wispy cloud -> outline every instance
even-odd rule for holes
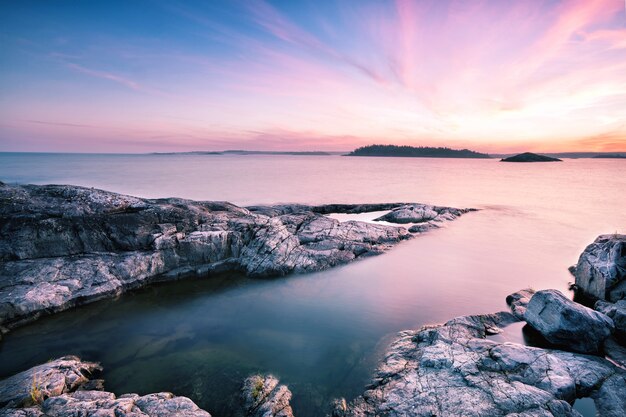
[[[56,122],[37,120],[24,120],[29,123],[56,126],[68,127],[85,128],[93,128],[96,126],[81,124],[57,122]]]
[[[142,89],[141,85],[134,81],[116,74],[109,72],[98,70],[90,69],[77,64],[71,63],[66,63],[67,67],[78,72],[94,77],[103,79],[115,82],[133,90],[138,91]]]

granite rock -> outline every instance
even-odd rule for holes
[[[517,319],[523,320],[530,300],[535,293],[534,289],[527,288],[514,293],[506,297],[506,302],[510,309]]]
[[[622,299],[626,299],[626,235],[612,234],[599,236],[595,241],[586,248],[580,256],[577,264],[573,270],[577,289],[585,295],[594,299],[606,300],[612,302],[616,302]]]
[[[499,343],[486,337],[496,329],[517,321],[515,316],[505,311],[496,314],[459,317],[439,326],[427,326],[417,331],[405,331],[392,343],[367,390],[344,408],[336,406],[333,411],[333,417],[414,416],[451,416],[461,415],[470,417],[535,416],[581,417],[571,406],[575,398],[592,397],[600,416],[611,417],[624,416],[626,409],[626,375],[624,371],[603,358],[564,351],[543,349],[511,343]]]
[[[36,366],[25,371],[0,381],[0,407],[21,407],[43,402],[47,398],[78,390],[90,382],[92,373],[102,370],[97,363],[85,362],[74,356],[65,356],[41,365]]]
[[[252,277],[268,277],[317,271],[383,252],[413,235],[403,227],[352,221],[341,222],[325,215],[333,212],[352,213],[392,209],[405,203],[351,205],[343,204],[308,206],[299,204],[270,206],[239,207],[226,202],[193,201],[174,198],[162,199],[143,199],[95,189],[72,186],[0,185],[0,327],[11,328],[54,312],[108,297],[157,281],[174,280],[189,276],[207,276],[215,272],[240,271]],[[459,214],[467,210],[447,209]],[[454,218],[446,215],[441,220]]]
[[[375,219],[375,221],[384,221],[392,223],[403,224],[415,223],[422,224],[429,224],[431,228],[436,227],[436,223],[449,220],[453,220],[463,214],[474,209],[461,209],[413,203],[414,204],[407,204],[394,208],[388,213]]]
[[[527,323],[540,333],[548,342],[565,349],[581,353],[601,353],[603,343],[614,331],[613,321],[605,315],[575,302],[566,297],[560,292],[556,290],[543,290],[535,293],[528,304],[524,317]]]
[[[293,412],[290,403],[292,395],[290,390],[284,385],[280,385],[278,379],[271,375],[264,376],[260,375],[254,375],[247,378],[244,383],[242,390],[242,397],[245,415],[249,417],[293,417]]]
[[[210,417],[209,413],[197,407],[191,399],[164,392],[144,395],[128,394],[118,396],[103,390],[103,381],[92,377],[103,369],[96,363],[83,361],[74,356],[66,356],[32,368],[0,381],[0,417],[106,417]]]

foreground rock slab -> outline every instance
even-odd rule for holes
[[[616,302],[626,298],[626,235],[613,234],[599,236],[593,243],[586,247],[573,270],[576,286],[583,294],[591,298]]]
[[[97,363],[85,362],[74,356],[66,356],[30,369],[15,375],[0,382],[0,406],[19,407],[31,405],[44,400],[49,397],[75,391],[90,383],[90,375],[102,369]]]
[[[577,303],[567,298],[557,290],[543,290],[535,293],[528,304],[524,317],[528,324],[536,330],[549,342],[564,349],[582,353],[598,353],[602,351],[603,343],[614,332],[614,325],[612,319],[605,315]]]
[[[337,204],[316,206],[290,205],[240,207],[224,202],[202,202],[179,199],[143,199],[105,191],[73,186],[0,185],[0,326],[11,328],[51,313],[96,300],[110,297],[155,281],[173,280],[188,276],[202,276],[225,271],[239,271],[253,277],[267,277],[321,270],[383,252],[412,235],[403,227],[352,221],[341,222],[325,215],[331,213],[354,213],[393,209],[407,203],[351,205]]]
[[[128,394],[117,397],[113,393],[102,391],[102,380],[91,379],[92,373],[102,370],[96,363],[82,361],[74,356],[66,356],[35,367],[15,375],[0,382],[0,416],[5,417],[33,416],[59,417],[82,416],[150,417],[210,417],[209,413],[200,409],[188,398],[175,396],[170,393],[159,393],[140,396],[136,394]]]
[[[593,397],[599,415],[609,417],[625,416],[626,410],[626,375],[624,371],[603,358],[564,351],[544,349],[510,343],[501,343],[491,340],[487,336],[518,320],[512,313],[501,312],[495,314],[459,317],[439,326],[429,326],[417,331],[404,331],[391,346],[381,364],[371,385],[364,394],[348,404],[337,401],[333,414],[337,417],[396,416],[503,416],[516,417],[581,416],[571,405],[576,398]],[[522,299],[527,298],[528,292],[512,298],[518,301],[517,308],[524,307]]]

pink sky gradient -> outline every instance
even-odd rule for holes
[[[343,2],[322,8],[312,3],[300,10],[282,3],[242,2],[219,19],[200,5],[162,6],[161,13],[171,20],[171,31],[131,30],[132,20],[113,25],[105,20],[98,31],[75,27],[63,11],[48,19],[49,27],[29,30],[18,19],[36,12],[17,10],[12,18],[18,21],[0,33],[4,47],[0,55],[9,64],[0,74],[0,151],[140,152],[239,149],[262,150],[319,150],[344,151],[372,143],[408,145],[466,147],[483,152],[552,151],[626,151],[626,12],[623,0],[523,1],[421,1],[399,0],[395,2]]]

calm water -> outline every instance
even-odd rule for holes
[[[601,233],[626,232],[626,161],[584,159],[544,164],[507,164],[492,160],[385,158],[353,158],[332,156],[199,156],[0,154],[0,180],[5,182],[78,184],[146,197],[176,196],[193,199],[228,200],[238,204],[293,202],[307,203],[412,201],[483,209],[465,216],[442,229],[403,243],[388,253],[325,272],[268,281],[254,281],[232,275],[160,285],[50,317],[10,333],[0,344],[0,376],[5,376],[51,358],[70,353],[103,363],[107,388],[118,393],[168,391],[190,397],[216,416],[228,416],[242,379],[252,372],[271,372],[289,385],[294,395],[294,408],[298,416],[321,416],[329,400],[337,396],[353,397],[361,392],[384,349],[397,331],[449,319],[457,315],[491,312],[505,308],[504,296],[522,287],[555,288],[565,291],[571,278],[567,270],[587,244]]]

